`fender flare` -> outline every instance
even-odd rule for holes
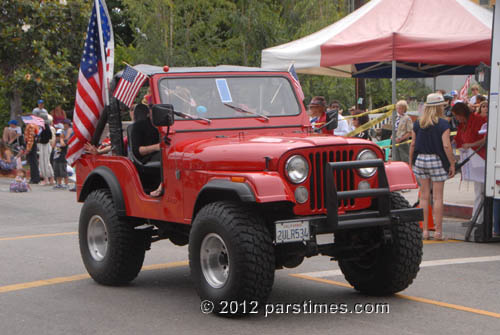
[[[83,184],[78,201],[81,202],[85,201],[86,198],[93,190],[101,188],[107,188],[110,190],[117,213],[118,216],[126,216],[126,212],[125,203],[122,191],[119,182],[117,178],[112,171],[108,167],[104,166],[99,166],[92,171],[86,178]]]
[[[229,180],[223,179],[212,179],[201,188],[196,198],[193,210],[193,219],[196,214],[207,201],[208,200],[204,198],[209,194],[215,192],[223,192],[226,194],[234,194],[238,197],[240,201],[249,203],[252,202],[256,202],[256,198],[254,193],[250,186],[246,183],[233,182]]]
[[[237,194],[241,201],[246,202],[255,202],[256,200],[255,194],[247,183],[233,182],[229,180],[221,179],[213,179],[203,186],[200,191],[198,195],[197,200],[198,202],[199,197],[205,192],[210,190],[231,191]]]

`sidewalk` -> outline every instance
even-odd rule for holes
[[[465,181],[461,181],[461,175],[459,174],[453,178],[445,182],[444,197],[444,208],[443,231],[446,238],[458,240],[464,240],[467,226],[463,225],[464,222],[468,222],[472,215],[472,211],[474,202],[474,187],[472,182]],[[418,189],[407,192],[401,193],[410,203],[412,205],[416,203],[418,199]]]
[[[461,175],[457,174],[454,178],[450,179],[445,182],[444,197],[444,216],[458,218],[467,220],[471,218],[474,201],[474,186],[472,182],[465,181],[461,181]],[[418,201],[418,189],[408,191],[402,194],[412,205]]]

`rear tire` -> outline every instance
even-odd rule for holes
[[[360,260],[355,261],[339,259],[339,266],[347,281],[357,290],[363,293],[376,296],[389,295],[404,290],[412,283],[418,272],[422,257],[422,249],[423,247],[421,231],[417,222],[406,222],[391,225],[392,241],[386,243],[382,242],[381,246],[367,254]],[[410,208],[411,206],[405,198],[397,193],[391,193],[390,197],[392,209]]]
[[[238,302],[239,307],[256,301],[256,305],[247,306],[247,312],[258,304],[259,307],[266,301],[271,291],[274,279],[275,261],[271,237],[262,218],[248,207],[232,202],[217,202],[206,205],[198,212],[192,226],[189,239],[189,256],[191,275],[201,300],[207,300],[213,302],[214,312],[223,314],[223,302]],[[236,313],[226,314],[228,316],[246,313],[241,307]]]
[[[79,223],[79,242],[82,259],[87,270],[91,277],[97,282],[104,285],[123,285],[133,280],[138,274],[143,264],[146,247],[145,235],[134,229],[133,225],[118,218],[116,209],[110,191],[106,189],[100,189],[90,193],[86,199],[82,208]]]

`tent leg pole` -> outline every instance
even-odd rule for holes
[[[436,78],[434,75],[433,80],[433,92],[436,92],[436,85],[437,87],[436,82]]]
[[[397,113],[396,109],[394,109],[392,115],[392,137],[391,144],[392,142],[391,151],[391,160],[394,160],[395,153],[396,129],[395,127],[396,123],[396,119]],[[395,105],[396,103],[396,62],[394,59],[392,62],[392,104]]]

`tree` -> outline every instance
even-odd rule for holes
[[[0,22],[0,89],[6,96],[10,103],[10,118],[18,118],[21,113],[32,109],[36,104],[36,99],[43,98],[46,102],[47,107],[62,103],[66,107],[72,106],[72,100],[68,97],[74,97],[79,62],[91,4],[84,0],[52,1],[4,0],[0,3],[0,12],[3,18]]]
[[[347,14],[347,9],[345,1],[317,0],[311,1],[301,0],[283,1],[281,7],[281,15],[285,20],[285,33],[280,36],[281,40],[278,44],[288,42],[306,36],[332,24],[343,17]],[[354,80],[349,78],[340,78],[324,76],[308,75],[303,75],[299,74],[299,78],[304,91],[306,104],[314,96],[320,95],[325,97],[327,101],[338,100],[345,109],[350,107],[355,103]]]

